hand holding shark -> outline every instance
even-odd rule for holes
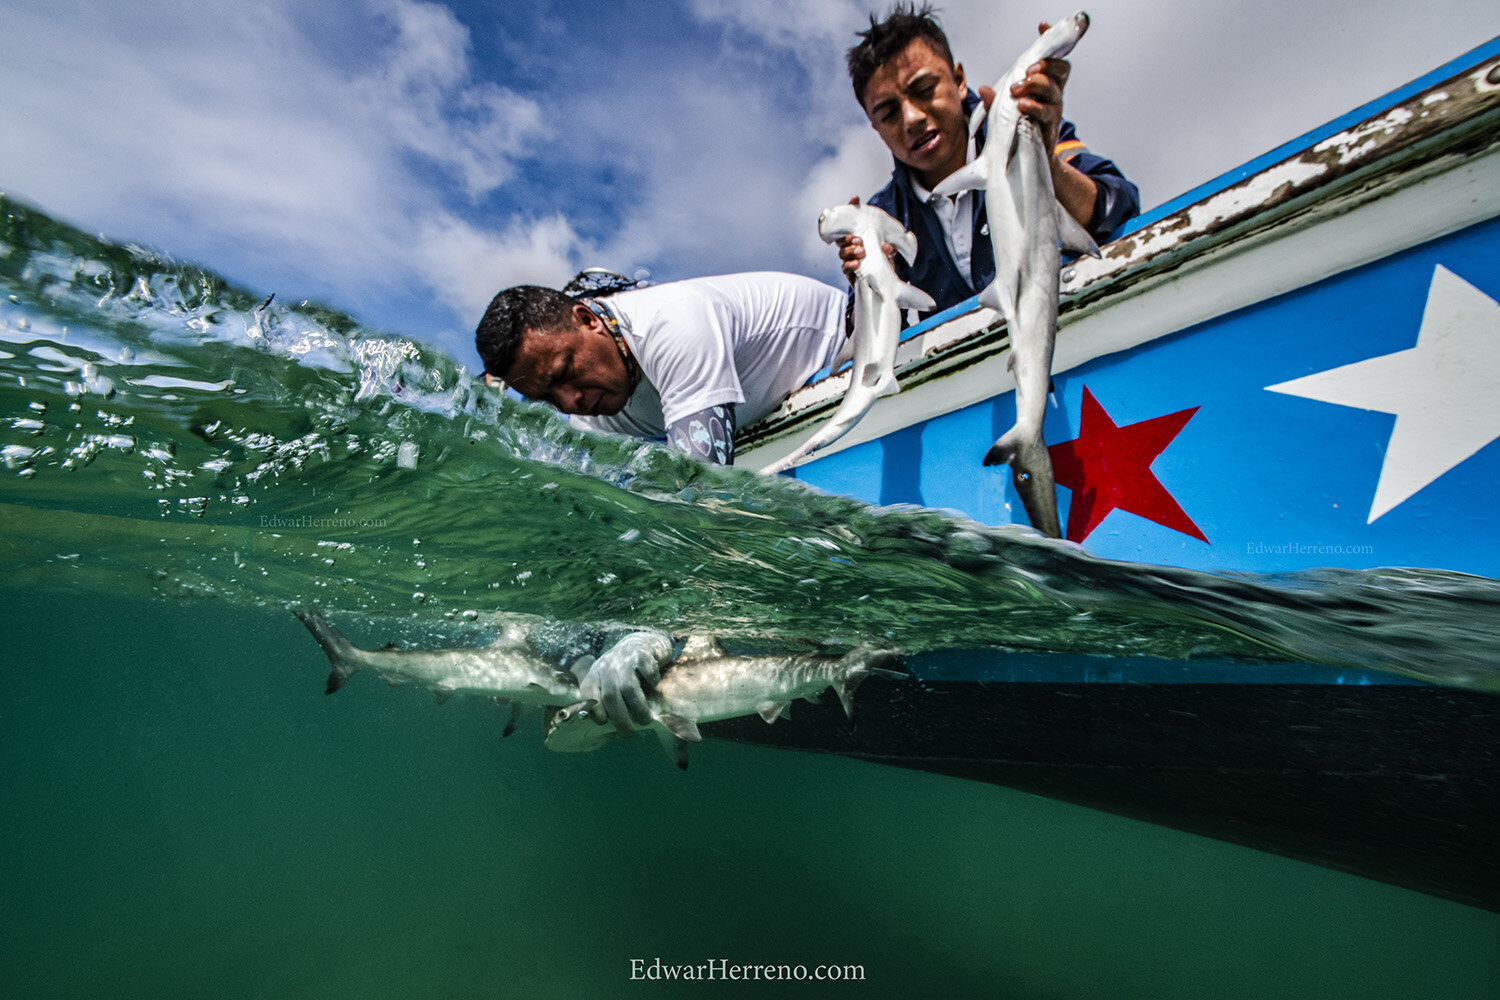
[[[1040,61],[1065,57],[1088,28],[1088,15],[1080,12],[1047,29],[1016,61],[995,86],[996,96],[987,113],[978,106],[970,123],[971,133],[988,120],[984,151],[934,188],[934,195],[947,196],[971,189],[986,190],[986,210],[996,266],[996,279],[979,293],[979,302],[1002,313],[1006,319],[1011,347],[1009,364],[1016,377],[1016,425],[993,444],[983,460],[986,465],[1010,463],[1014,483],[1033,526],[1051,537],[1061,536],[1051,461],[1042,432],[1056,332],[1060,261],[1059,247],[1098,256],[1098,248],[1085,230],[1056,200],[1051,173],[1052,151],[1037,121],[1021,114],[1012,88],[1025,84],[1029,68]]]
[[[835,359],[834,368],[852,356],[853,365],[846,395],[829,422],[789,456],[760,470],[768,475],[784,471],[847,433],[866,413],[877,398],[900,391],[894,372],[896,350],[900,338],[902,309],[933,310],[935,302],[927,293],[899,279],[889,258],[877,249],[860,261],[855,277],[854,331],[847,348]],[[818,230],[824,242],[831,243],[842,237],[856,236],[869,248],[891,243],[908,262],[916,258],[916,238],[887,213],[871,205],[847,204],[824,210],[819,217]]]

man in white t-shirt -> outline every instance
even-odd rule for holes
[[[499,377],[526,397],[550,403],[583,427],[665,440],[684,453],[721,464],[732,464],[734,425],[759,420],[817,371],[830,365],[845,338],[846,292],[802,276],[766,272],[693,279],[601,296],[573,295],[536,286],[518,286],[501,291],[490,304],[476,331],[476,345],[488,376]],[[653,720],[642,684],[654,684],[673,655],[672,637],[654,630],[630,633],[603,652],[579,678],[581,697],[594,701],[619,732],[627,736]]]
[[[690,455],[720,464],[733,464],[733,431],[766,415],[813,374],[830,365],[845,338],[846,292],[803,276],[769,271],[684,280],[600,297],[574,296],[533,285],[502,290],[489,306],[476,332],[476,346],[487,371],[529,398],[550,403],[581,427],[661,440]]]

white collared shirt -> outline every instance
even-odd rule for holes
[[[964,282],[972,289],[971,265],[973,230],[973,216],[976,194],[973,190],[964,191],[955,196],[944,197],[934,195],[924,188],[913,172],[910,177],[913,189],[918,198],[932,206],[940,222],[948,249]],[[971,135],[968,145],[966,162],[971,162],[975,154],[973,137]]]

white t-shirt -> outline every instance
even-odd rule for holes
[[[621,333],[642,370],[643,379],[623,409],[613,416],[572,416],[573,424],[585,428],[652,438],[664,436],[669,424],[715,405],[736,404],[736,425],[745,427],[774,410],[787,395],[833,361],[843,341],[847,292],[804,276],[773,272],[755,272],[684,280],[615,294],[599,301],[619,319]]]

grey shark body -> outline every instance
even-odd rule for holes
[[[1098,256],[1098,248],[1085,230],[1056,202],[1049,165],[1052,155],[1036,122],[1020,114],[1009,88],[1026,80],[1026,68],[1041,60],[1066,56],[1089,26],[1088,15],[1080,12],[1052,26],[1029,47],[995,85],[996,95],[987,116],[987,140],[980,155],[936,186],[933,194],[944,196],[971,189],[985,190],[987,220],[996,266],[995,280],[979,293],[979,303],[999,311],[1007,321],[1010,343],[1010,364],[1016,380],[1016,424],[986,452],[984,465],[1010,464],[1014,483],[1033,526],[1051,537],[1060,537],[1053,471],[1043,432],[1057,322],[1061,247]],[[987,115],[980,104],[971,123],[972,132]]]
[[[331,694],[358,670],[370,670],[393,684],[416,683],[432,689],[441,701],[456,693],[481,695],[516,705],[556,706],[578,701],[580,693],[573,674],[535,653],[519,631],[508,631],[494,644],[470,648],[426,650],[381,649],[371,650],[356,647],[316,609],[302,609],[294,612],[322,647],[332,664],[326,690]]]
[[[786,713],[791,702],[799,697],[814,702],[820,693],[832,686],[850,718],[853,711],[852,696],[859,684],[872,675],[904,679],[907,675],[891,668],[900,664],[898,652],[861,645],[843,656],[811,655],[730,655],[711,637],[694,637],[647,693],[655,728],[679,766],[687,767],[683,741],[700,742],[699,723],[758,714],[769,723]],[[547,747],[564,752],[591,751],[621,734],[597,712],[593,702],[580,702],[557,711],[548,726]]]
[[[844,236],[858,236],[869,251],[859,265],[854,281],[854,329],[848,345],[833,364],[836,369],[843,360],[852,360],[849,386],[836,412],[810,439],[789,456],[761,470],[771,475],[786,470],[844,435],[854,427],[879,397],[900,391],[894,371],[896,349],[899,343],[903,309],[932,310],[936,303],[927,293],[901,280],[880,247],[890,242],[908,262],[916,258],[916,238],[885,211],[869,205],[842,205],[824,210],[819,217],[818,230],[823,240],[830,243]]]

